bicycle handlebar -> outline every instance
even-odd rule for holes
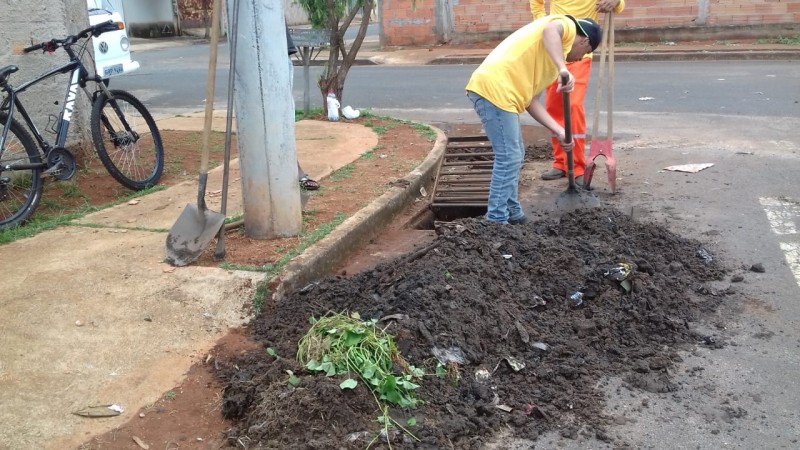
[[[89,27],[74,35],[70,35],[63,39],[54,39],[27,47],[23,49],[23,53],[29,53],[41,49],[48,52],[53,52],[59,47],[65,44],[70,45],[79,39],[88,38],[90,35],[96,37],[104,33],[124,29],[124,23],[110,20]]]

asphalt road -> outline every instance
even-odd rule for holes
[[[639,112],[704,113],[730,115],[748,115],[786,117],[800,117],[800,64],[796,61],[687,61],[683,62],[618,62],[616,66],[615,95],[615,111]],[[438,120],[430,114],[451,114],[457,119],[463,109],[471,114],[471,106],[464,95],[463,89],[475,65],[398,66],[353,66],[348,75],[342,103],[379,112],[389,111],[409,119]],[[135,92],[155,112],[203,110],[208,66],[208,47],[204,43],[134,52],[134,59],[140,62],[141,68],[133,74],[113,80],[115,86]],[[224,107],[227,96],[228,46],[221,43],[219,51],[215,106]],[[322,69],[316,65],[310,68],[310,97],[312,106],[321,107],[323,98],[314,84]],[[304,80],[302,67],[295,67],[294,96],[298,105],[302,105]],[[589,93],[593,92],[594,85],[590,84]]]
[[[730,286],[746,294],[747,301],[727,308],[707,331],[726,343],[717,351],[701,347],[681,353],[683,360],[673,375],[679,386],[677,393],[657,394],[623,388],[621,380],[611,378],[604,387],[610,399],[607,413],[617,424],[608,431],[617,443],[627,443],[632,448],[797,448],[800,433],[797,406],[800,402],[800,300],[800,184],[796,183],[800,167],[800,65],[796,62],[756,61],[719,62],[619,62],[615,87],[614,151],[618,161],[618,193],[612,197],[604,188],[602,165],[596,178],[599,198],[644,220],[658,221],[677,233],[706,242],[715,256],[740,269],[744,282],[720,281],[720,291]],[[378,113],[436,124],[478,121],[461,90],[474,66],[359,66],[352,69],[348,77],[344,102],[358,108],[369,108]],[[205,89],[205,46],[135,53],[143,68],[137,73],[114,81],[115,86],[133,91],[156,113],[201,111]],[[535,448],[611,448],[607,444],[585,436],[574,442],[554,434],[539,439]],[[694,174],[663,170],[669,165],[712,162],[713,166]],[[224,105],[227,68],[220,66],[217,105]],[[299,105],[302,99],[302,71],[296,70],[294,95]],[[764,273],[749,271],[753,264],[763,264]]]

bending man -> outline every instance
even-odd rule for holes
[[[539,19],[519,29],[499,44],[473,73],[466,87],[467,94],[481,120],[485,131],[492,145],[495,157],[490,186],[486,219],[500,223],[523,224],[528,221],[518,200],[519,175],[525,151],[519,116],[524,110],[554,134],[563,148],[571,149],[572,143],[565,142],[565,129],[547,111],[539,98],[544,89],[556,80],[558,92],[573,90],[575,77],[570,73],[567,86],[562,86],[559,72],[567,69],[567,63],[579,60],[596,48],[600,41],[602,33],[597,23],[590,19],[578,19],[563,15],[553,15]]]

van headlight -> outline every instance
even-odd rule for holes
[[[129,50],[129,40],[127,36],[123,37],[122,37],[120,41],[120,45],[122,49],[124,52],[128,52]]]

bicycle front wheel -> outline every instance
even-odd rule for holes
[[[110,90],[111,98],[104,93],[98,95],[93,104],[91,119],[91,128],[94,145],[101,161],[113,178],[129,189],[140,190],[153,186],[158,183],[164,169],[164,153],[160,134],[152,117],[143,104],[130,93],[120,90]]]
[[[33,140],[27,132],[17,121],[13,120],[8,127],[5,144],[0,150],[0,230],[21,224],[33,214],[41,198],[43,189],[42,166],[31,168],[14,169],[14,167],[39,165],[42,161],[38,149]],[[7,127],[7,113],[0,113],[0,134]],[[10,166],[12,169],[3,169]]]

